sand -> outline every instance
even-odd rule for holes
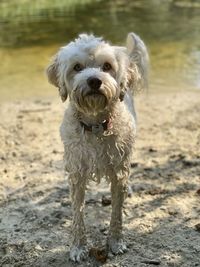
[[[101,251],[105,244],[107,235],[111,208],[109,201],[110,196],[107,184],[103,180],[100,185],[92,184],[88,187],[85,210],[88,239],[90,247],[90,258],[78,266],[82,267],[89,266],[117,267],[174,266],[187,267],[200,266],[200,118],[200,92],[183,92],[142,95],[136,97],[136,101],[138,116],[138,132],[132,164],[132,174],[130,178],[130,185],[133,191],[132,196],[126,199],[124,206],[124,236],[130,250],[123,255],[116,256],[108,255]],[[76,265],[68,260],[70,240],[70,227],[72,215],[67,178],[62,169],[62,159],[63,149],[59,135],[59,127],[65,106],[58,100],[40,99],[33,101],[27,100],[1,103],[0,138],[0,266],[7,267],[44,267],[48,266],[57,267],[70,267]],[[101,198],[108,200],[107,206]]]

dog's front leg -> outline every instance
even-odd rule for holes
[[[112,210],[110,226],[109,234],[108,239],[108,246],[110,251],[114,254],[121,254],[127,251],[126,245],[123,241],[122,232],[122,213],[123,203],[125,198],[127,194],[127,184],[124,179],[119,179],[115,178],[111,179],[111,186],[112,206]]]
[[[71,186],[71,194],[72,204],[73,214],[72,235],[73,237],[72,244],[70,252],[70,259],[75,262],[79,262],[87,257],[87,253],[86,238],[84,220],[84,199],[85,195],[86,179],[78,174],[79,175],[72,175],[68,178],[70,178]]]

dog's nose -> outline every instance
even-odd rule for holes
[[[99,79],[95,77],[89,77],[87,80],[87,82],[89,86],[92,90],[98,90],[100,87],[102,83],[103,82]]]

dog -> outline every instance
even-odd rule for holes
[[[109,251],[114,254],[120,254],[126,252],[127,248],[123,240],[122,229],[122,211],[123,203],[127,193],[127,186],[130,169],[130,162],[136,134],[136,117],[133,98],[135,92],[147,86],[148,74],[148,53],[145,44],[136,33],[129,33],[127,37],[127,42],[125,47],[121,46],[114,46],[110,44],[102,38],[96,37],[92,34],[80,34],[76,39],[60,49],[53,58],[50,64],[47,68],[47,75],[49,82],[58,88],[61,99],[65,102],[68,97],[69,101],[60,130],[61,136],[64,146],[64,163],[66,171],[69,173],[73,214],[72,235],[72,245],[70,251],[70,259],[75,262],[79,262],[87,257],[88,250],[87,245],[84,221],[84,199],[86,186],[89,180],[96,180],[98,183],[103,176],[111,183],[111,197],[112,209],[110,225],[107,241],[107,246]]]

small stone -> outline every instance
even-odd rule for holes
[[[196,192],[196,194],[200,196],[200,187]]]
[[[178,214],[178,210],[174,209],[169,209],[171,210],[168,210],[169,215],[170,215],[174,216]]]
[[[65,207],[70,206],[71,206],[71,201],[64,199],[61,201],[61,206]]]
[[[21,114],[20,114],[16,116],[18,117],[16,118],[21,119],[25,117]]]
[[[35,249],[39,251],[43,251],[43,249],[39,244],[35,246]]]
[[[99,228],[101,233],[105,234],[107,230],[107,227],[103,225],[104,226],[100,226]]]
[[[200,160],[197,159],[191,160],[184,159],[182,162],[183,162],[184,166],[188,167],[192,167],[199,166],[200,164]]]
[[[107,197],[103,195],[102,198],[102,206],[107,206],[111,205],[111,198],[109,197]]]
[[[137,166],[140,165],[136,162],[135,163],[131,163],[131,168],[139,167]]]
[[[17,155],[17,154],[14,150],[12,153],[13,158],[14,157],[18,156]]]
[[[148,194],[152,195],[152,196],[160,194],[164,194],[168,192],[164,189],[158,188],[153,188],[151,189],[146,191],[145,193]]]
[[[200,232],[200,223],[199,223],[195,225],[195,227],[196,231]]]
[[[149,151],[150,153],[157,152],[157,150],[156,149],[151,147],[150,149],[149,147]]]

